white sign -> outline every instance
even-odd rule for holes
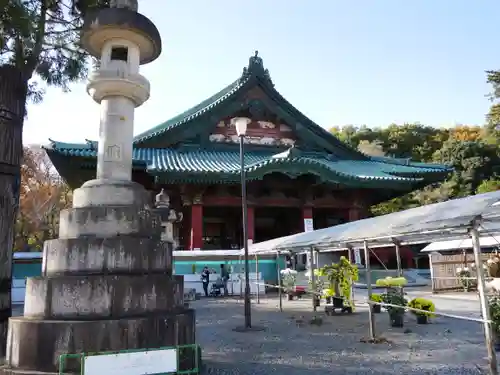
[[[304,221],[304,232],[309,232],[314,231],[313,220],[312,218],[305,218]]]
[[[360,249],[354,249],[354,256],[355,264],[360,265],[362,264],[361,259]]]
[[[177,349],[161,349],[157,350],[134,352],[128,352],[111,354],[93,355],[84,357],[84,368],[83,375],[145,375],[150,374],[173,373],[177,372]]]

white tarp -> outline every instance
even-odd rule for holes
[[[421,250],[421,252],[430,253],[428,252],[450,251],[457,250],[472,249],[472,240],[469,238],[465,238],[463,239],[454,240],[446,241],[440,241],[434,242],[428,245]],[[500,247],[500,237],[490,236],[485,237],[480,237],[480,247]]]
[[[368,242],[370,247],[389,246],[396,240],[403,244],[420,243],[461,238],[466,238],[472,222],[475,218],[481,217],[484,224],[479,230],[491,234],[500,234],[500,203],[500,191],[488,193],[419,207],[399,212],[352,222],[310,232],[306,232],[254,244],[249,247],[249,253],[268,253],[278,250],[303,251],[311,247],[318,249],[329,250],[345,248],[349,246],[353,248],[360,248],[364,246],[364,241]]]

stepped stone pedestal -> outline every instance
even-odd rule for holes
[[[172,242],[162,241],[161,215],[147,205],[145,201],[138,200],[139,204],[132,203],[123,205],[85,206],[70,208],[60,214],[61,238],[45,242],[43,258],[43,273],[41,277],[28,278],[27,285],[24,317],[11,318],[9,327],[7,365],[0,374],[52,374],[58,372],[59,355],[67,353],[86,353],[132,349],[157,348],[195,343],[195,312],[184,306],[183,276],[172,275]],[[181,363],[186,370],[194,367],[193,353],[187,351]],[[79,373],[80,367],[79,361],[75,360],[67,363],[66,373]],[[135,189],[143,189],[133,183],[128,183]],[[81,191],[77,189],[74,196],[80,195]]]

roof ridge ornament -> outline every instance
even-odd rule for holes
[[[299,158],[302,154],[301,150],[300,150],[294,145],[284,151],[279,153],[272,156],[270,157],[273,159],[292,159]]]
[[[270,83],[274,88],[274,83],[273,83],[268,70],[264,68],[263,60],[258,54],[258,50],[256,50],[254,56],[249,57],[249,62],[248,67],[243,68],[243,72],[240,81],[244,81],[253,76],[262,78]]]

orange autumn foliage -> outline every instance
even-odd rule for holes
[[[450,137],[459,141],[477,141],[484,136],[484,129],[479,126],[458,125],[450,130]]]
[[[59,214],[60,210],[69,207],[71,203],[71,192],[69,188],[57,173],[43,149],[32,147],[25,147],[21,171],[20,204],[18,216],[16,223],[14,251],[40,251],[44,241],[48,239],[57,238]]]

